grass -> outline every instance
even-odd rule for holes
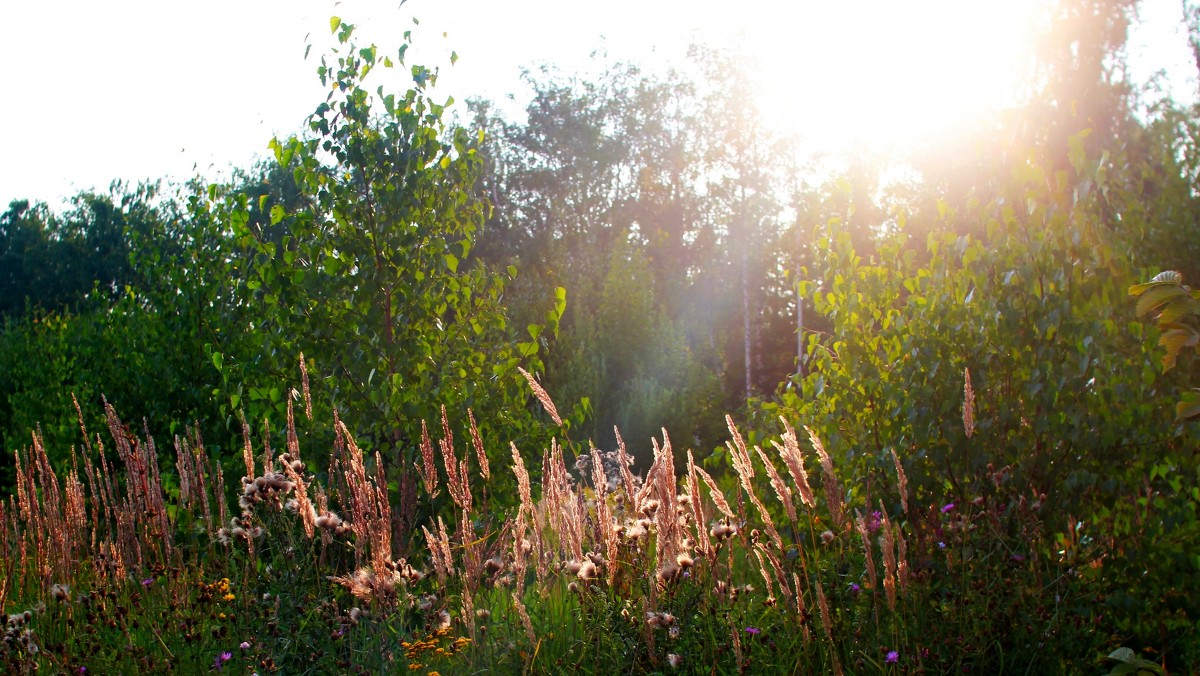
[[[698,466],[691,452],[677,454],[666,432],[653,442],[647,470],[638,477],[626,446],[573,454],[555,441],[531,473],[526,452],[510,446],[511,466],[493,468],[472,419],[469,443],[456,446],[444,416],[439,442],[426,433],[416,472],[430,507],[416,532],[397,529],[383,460],[365,453],[339,421],[329,467],[318,472],[302,459],[300,439],[289,411],[284,452],[276,455],[244,426],[244,471],[232,503],[223,471],[194,432],[176,440],[173,472],[161,473],[156,443],[126,426],[108,406],[108,445],[81,428],[85,444],[58,473],[36,434],[31,449],[17,453],[18,492],[0,505],[0,605],[8,614],[0,660],[12,674],[47,669],[59,673],[478,673],[1050,673],[1106,670],[1105,655],[1125,639],[1106,618],[1105,550],[1077,521],[1055,530],[1049,497],[1010,483],[1003,469],[989,474],[992,490],[967,504],[921,503],[908,493],[903,458],[893,456],[895,473],[885,492],[855,505],[816,433],[800,434],[785,420],[768,448],[750,447],[728,417],[730,472]],[[515,481],[520,502],[505,510],[485,503],[483,487]],[[1163,670],[1168,644],[1159,661],[1143,661],[1142,668]],[[552,410],[550,399],[530,376],[540,399]]]

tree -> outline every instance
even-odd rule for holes
[[[465,429],[467,409],[473,409],[483,433],[517,441],[545,440],[527,411],[528,387],[516,368],[541,371],[539,338],[554,334],[566,300],[561,291],[545,300],[552,305],[540,322],[518,330],[510,327],[502,301],[506,285],[517,272],[496,273],[473,255],[475,240],[489,208],[471,192],[480,168],[479,135],[443,123],[445,105],[430,98],[438,73],[421,66],[410,67],[411,87],[402,93],[368,92],[364,81],[374,69],[403,66],[409,37],[394,58],[353,42],[353,26],[334,19],[336,62],[323,57],[317,74],[330,93],[309,119],[309,134],[270,142],[277,164],[293,176],[295,195],[282,203],[276,190],[263,191],[255,201],[249,191],[213,187],[207,201],[194,207],[197,218],[210,214],[232,237],[238,250],[224,274],[242,284],[253,315],[231,335],[216,336],[210,345],[212,363],[221,371],[228,415],[242,408],[251,421],[271,416],[278,425],[287,411],[287,381],[296,382],[295,360],[303,352],[313,384],[317,419],[329,420],[331,406],[368,447],[384,452],[398,480],[403,505],[416,487],[410,471],[426,420],[436,429],[444,405],[454,426]],[[488,444],[491,452],[506,454],[505,444]],[[254,219],[255,212],[269,215],[266,221]]]

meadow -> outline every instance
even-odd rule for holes
[[[194,432],[174,439],[175,466],[160,468],[156,442],[107,409],[108,436],[80,429],[84,443],[66,471],[55,472],[35,432],[30,450],[17,454],[17,493],[0,507],[0,601],[9,611],[1,655],[9,673],[146,673],[220,671],[240,673],[1050,673],[1061,672],[1164,673],[1161,663],[1113,645],[1098,576],[1111,552],[1082,533],[1082,523],[1058,532],[1046,524],[1054,498],[1010,482],[1008,468],[991,468],[991,491],[964,503],[920,503],[909,494],[904,459],[894,454],[891,480],[872,503],[849,503],[834,461],[816,434],[783,418],[768,444],[750,446],[731,418],[726,418],[733,472],[715,476],[674,447],[666,430],[650,445],[645,473],[633,474],[634,453],[625,446],[572,453],[555,439],[538,457],[511,445],[509,463],[493,463],[475,425],[458,441],[444,418],[421,442],[419,463],[404,469],[419,476],[423,498],[417,531],[398,530],[381,455],[363,451],[339,419],[328,468],[310,466],[290,401],[281,447],[273,450],[267,425],[258,436],[244,426],[244,476],[227,478]],[[520,501],[508,510],[488,503],[495,486],[515,484]],[[966,373],[961,424],[974,434],[974,396]],[[559,415],[536,379],[524,374],[554,424]],[[1195,660],[1195,645],[1181,654]]]
[[[1200,391],[1193,387],[1200,332],[1200,237],[1200,106],[1153,98],[1122,78],[1124,36],[1136,2],[1047,1],[1042,52],[1031,58],[1029,99],[917,152],[854,156],[824,179],[796,164],[799,148],[761,124],[745,60],[697,46],[693,73],[654,74],[622,63],[591,79],[541,70],[521,120],[473,100],[465,122],[434,90],[439,69],[406,63],[412,35],[391,51],[358,41],[353,25],[331,18],[334,47],[315,70],[326,95],[297,134],[270,140],[271,160],[219,184],[147,185],[81,193],[66,212],[15,200],[0,217],[0,605],[5,625],[0,657],[5,673],[265,673],[1200,674]],[[1200,12],[1189,33],[1200,46]]]

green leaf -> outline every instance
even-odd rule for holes
[[[1170,284],[1161,284],[1149,289],[1139,297],[1135,311],[1137,316],[1141,317],[1150,314],[1175,298],[1188,295],[1182,287]]]
[[[1175,366],[1180,351],[1185,347],[1195,347],[1200,340],[1200,336],[1192,327],[1180,324],[1169,324],[1169,329],[1160,336],[1158,344],[1166,349],[1166,353],[1163,357],[1163,370],[1167,371]]]
[[[446,253],[444,257],[446,264],[452,273],[456,273],[459,263],[459,259],[451,253]]]
[[[282,221],[285,216],[285,212],[282,206],[277,204],[270,209],[270,219],[271,225],[275,225]]]
[[[1200,415],[1200,395],[1196,392],[1190,392],[1184,394],[1181,400],[1176,404],[1176,418],[1179,420],[1186,420]]]
[[[1158,319],[1159,324],[1176,323],[1182,318],[1190,314],[1195,314],[1197,305],[1196,301],[1189,295],[1185,294],[1168,302],[1162,309]]]
[[[331,33],[336,33],[342,22],[341,18],[333,15],[330,19],[330,23]]]
[[[211,357],[211,360],[215,368],[219,371],[223,371],[223,357],[222,353],[214,352]]]

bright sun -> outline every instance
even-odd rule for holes
[[[853,1],[847,2],[801,2],[762,18],[760,25],[747,33],[746,51],[760,58],[763,78],[762,108],[775,126],[797,133],[821,150],[840,150],[854,144],[902,146],[968,123],[984,111],[1013,102],[1032,47],[1036,0],[1005,0],[999,3],[974,0]]]

